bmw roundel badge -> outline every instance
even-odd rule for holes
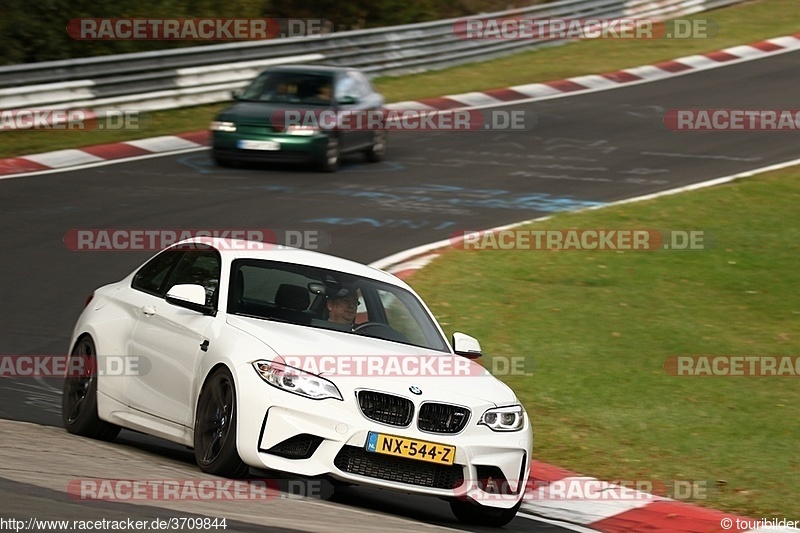
[[[420,395],[422,394],[422,390],[418,387],[415,386],[411,386],[409,389],[411,393],[415,394],[416,395]]]

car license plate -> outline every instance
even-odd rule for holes
[[[369,432],[366,444],[366,451],[408,458],[441,464],[453,465],[456,447],[408,438]]]
[[[246,140],[238,140],[238,148],[248,150],[260,150],[275,151],[280,150],[280,143],[275,141]]]

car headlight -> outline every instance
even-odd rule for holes
[[[320,132],[319,128],[313,126],[301,125],[291,125],[286,128],[286,135],[307,136],[312,136]]]
[[[524,425],[524,408],[520,405],[514,405],[512,406],[488,409],[482,416],[478,425],[485,425],[494,431],[518,431],[522,429]]]
[[[232,122],[224,121],[212,121],[209,128],[213,131],[232,132],[236,132],[236,124]]]
[[[330,398],[343,400],[341,393],[331,381],[311,373],[277,362],[262,360],[252,362],[253,367],[262,379],[274,387],[312,399],[319,400]]]

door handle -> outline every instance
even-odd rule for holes
[[[156,311],[155,307],[149,305],[145,305],[140,308],[141,312],[146,316],[151,316],[155,315]]]

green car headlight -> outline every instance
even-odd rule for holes
[[[212,121],[209,128],[213,131],[230,132],[236,132],[236,124],[232,122],[222,121]]]
[[[320,132],[319,128],[313,126],[295,125],[291,125],[286,128],[286,135],[307,136],[312,136]]]

